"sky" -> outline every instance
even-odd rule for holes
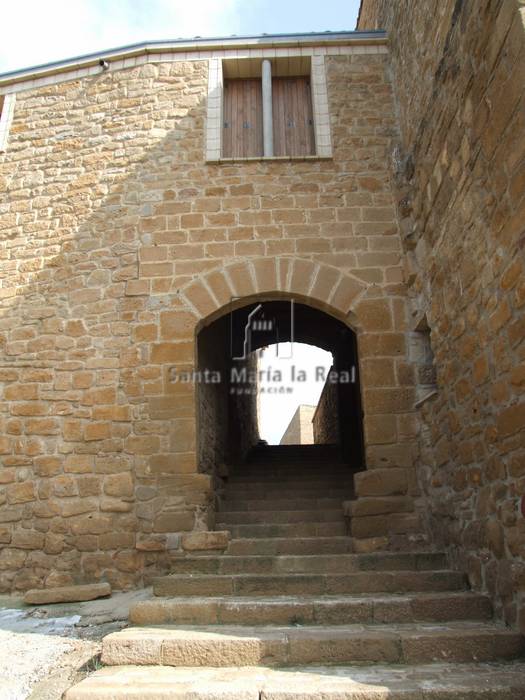
[[[354,30],[359,6],[359,0],[324,0],[320,2],[293,0],[16,0],[2,3],[2,19],[0,27],[0,73],[148,40],[272,33],[348,30]]]
[[[261,355],[258,368],[263,372],[259,397],[259,436],[270,444],[278,444],[297,408],[300,404],[317,405],[324,383],[325,376],[318,368],[323,368],[326,374],[332,365],[332,354],[321,349],[301,343],[294,343],[292,348],[290,343],[284,343],[279,346],[279,356],[276,355],[275,346],[268,347]],[[282,387],[291,389],[291,393],[282,393],[278,390]],[[283,381],[277,381],[280,373]],[[301,369],[305,375],[300,374]]]

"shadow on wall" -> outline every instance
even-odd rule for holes
[[[194,277],[240,257],[289,254],[294,250],[266,211],[252,211],[254,187],[269,198],[280,198],[287,187],[308,197],[322,174],[339,172],[336,162],[252,163],[240,167],[206,165],[203,160],[207,62],[192,61],[145,66],[19,93],[7,152],[0,162],[0,177],[6,189],[5,210],[0,216],[4,244],[2,302],[0,322],[4,411],[0,419],[2,467],[0,474],[5,501],[0,510],[0,592],[104,579],[121,589],[149,581],[152,576],[169,568],[171,554],[182,546],[178,533],[207,528],[212,523],[212,475],[197,472],[194,387],[172,382],[172,367],[194,367],[196,311],[179,292]],[[353,185],[339,173],[330,186],[340,192]]]
[[[19,93],[7,153],[0,158],[0,180],[7,194],[0,216],[3,238],[0,330],[3,352],[0,370],[4,398],[0,420],[1,486],[0,535],[0,591],[104,579],[121,588],[142,584],[169,567],[174,553],[182,553],[190,530],[206,530],[213,521],[213,476],[198,471],[196,456],[196,400],[193,386],[172,381],[172,367],[194,367],[196,321],[224,309],[203,310],[206,284],[210,284],[222,308],[232,296],[220,269],[227,263],[231,285],[243,300],[261,290],[258,274],[271,268],[276,282],[263,290],[287,290],[341,317],[355,308],[361,320],[370,376],[375,354],[384,353],[392,367],[406,357],[404,298],[386,162],[394,120],[383,54],[330,57],[328,79],[338,147],[331,161],[206,165],[203,159],[207,63],[200,61],[153,64]],[[407,470],[412,468],[416,446],[414,429],[398,431],[403,417],[412,418],[413,389],[408,380],[403,388],[378,386],[369,376],[366,382],[374,434],[367,456],[375,466],[389,466],[402,455]],[[337,207],[349,214],[377,206],[388,221],[335,221]],[[319,215],[306,222],[305,211],[330,210],[334,220],[328,223]],[[356,77],[354,92],[339,90],[347,71]],[[354,243],[366,258],[366,270],[360,270]],[[389,246],[368,249],[368,236]],[[358,135],[350,135],[352,120],[359,120]],[[390,419],[387,436],[383,435],[384,412]],[[347,234],[359,226],[355,239]]]
[[[3,248],[0,330],[3,400],[0,481],[5,502],[0,509],[0,591],[107,578],[115,587],[128,587],[169,566],[169,550],[179,546],[168,533],[193,529],[206,514],[210,491],[209,477],[198,474],[187,457],[195,449],[194,396],[179,396],[169,382],[167,363],[193,362],[193,335],[196,316],[181,301],[177,290],[197,272],[220,264],[220,258],[205,260],[204,245],[226,240],[225,229],[217,219],[218,198],[228,186],[210,187],[213,169],[203,164],[204,97],[207,83],[207,62],[196,61],[144,66],[19,94],[7,152],[0,164],[0,178],[6,192],[1,220]],[[165,463],[165,455],[182,454],[179,465]]]

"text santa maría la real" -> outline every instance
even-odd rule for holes
[[[284,382],[295,383],[303,383],[311,381],[334,384],[345,384],[356,383],[356,372],[355,367],[339,371],[321,366],[314,367],[307,370],[291,365],[284,371],[270,366],[266,368],[254,370],[243,366],[233,365],[226,377],[230,384],[279,384]],[[206,369],[199,370],[191,369],[179,369],[173,366],[170,370],[170,382],[175,383],[189,383],[220,384],[224,379],[224,375],[221,371]]]

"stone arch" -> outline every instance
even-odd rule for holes
[[[241,304],[245,304],[252,299],[268,294],[277,299],[280,294],[293,296],[331,315],[347,324],[355,331],[359,330],[359,319],[355,309],[360,300],[366,295],[368,285],[354,276],[346,274],[335,267],[307,259],[282,256],[274,258],[257,258],[232,263],[212,270],[185,285],[180,291],[181,296],[198,318],[196,331],[222,315],[226,307],[231,308],[232,300],[239,299]]]
[[[309,308],[319,314],[319,318],[332,319],[337,331],[324,326],[322,320],[312,321],[312,334],[303,330],[311,327],[303,321],[302,341],[336,352],[334,369],[357,371],[357,382],[344,393],[344,408],[338,409],[343,399],[343,390],[337,392],[337,407],[333,419],[338,425],[337,433],[341,436],[340,421],[351,416],[353,428],[344,437],[338,438],[338,446],[349,456],[347,436],[352,433],[352,454],[354,466],[361,467],[364,463],[364,448],[362,418],[362,402],[357,343],[358,318],[353,309],[367,293],[368,286],[358,279],[331,266],[309,260],[285,256],[280,258],[259,258],[233,263],[211,270],[197,280],[193,280],[180,290],[181,299],[192,311],[198,319],[195,325],[195,365],[200,376],[204,368],[217,370],[220,375],[229,375],[228,367],[209,364],[217,361],[218,348],[224,346],[225,331],[224,318],[233,311],[256,304],[260,301],[271,303],[292,299],[298,304],[297,308]],[[231,443],[224,420],[230,412],[222,402],[220,410],[215,410],[215,419],[210,422],[211,406],[216,406],[221,388],[199,386],[195,396],[197,431],[199,446],[206,442],[211,445]],[[213,457],[210,450],[208,455],[198,458],[199,465],[213,464]],[[325,331],[329,338],[327,347],[315,335]],[[212,423],[221,426],[219,432],[209,429]],[[202,348],[206,346],[206,360],[202,354]],[[200,421],[201,415],[207,414],[205,420]],[[215,439],[220,431],[221,439]]]
[[[137,455],[137,469],[148,488],[155,487],[160,495],[153,518],[170,517],[172,505],[164,484],[178,483],[175,498],[179,498],[180,482],[192,493],[187,505],[193,519],[191,528],[204,529],[213,523],[213,511],[207,508],[214,492],[214,471],[203,467],[198,453],[199,405],[195,382],[179,383],[173,381],[172,370],[192,370],[199,367],[197,336],[232,309],[232,297],[239,307],[261,300],[276,301],[292,297],[341,321],[356,334],[360,379],[365,466],[373,470],[376,479],[380,468],[390,480],[383,490],[390,488],[391,474],[400,480],[391,487],[405,494],[413,482],[412,473],[416,449],[413,409],[413,392],[407,360],[406,331],[406,306],[400,290],[398,299],[379,284],[365,281],[324,262],[288,255],[269,258],[257,257],[220,263],[190,280],[186,278],[177,291],[177,296],[154,310],[160,317],[161,336],[144,343],[141,351],[149,364],[160,368],[160,379],[145,398],[139,421],[139,432],[145,418],[157,421],[163,436],[151,447],[141,436],[130,446]]]

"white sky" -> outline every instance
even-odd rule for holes
[[[148,40],[253,34],[354,29],[360,0],[324,0],[321,4],[309,0],[151,0],[3,0],[1,5],[0,36],[0,73]]]
[[[278,382],[266,379],[266,374],[260,384],[261,389],[259,399],[259,421],[260,437],[270,444],[278,444],[297,408],[300,404],[317,405],[324,383],[321,378],[316,378],[316,367],[323,367],[327,373],[332,364],[332,354],[319,348],[301,343],[294,343],[291,359],[291,343],[279,344],[280,357],[276,357],[275,346],[271,346],[262,352],[259,362],[259,369],[273,377],[278,370],[281,374],[284,381]],[[293,368],[295,368],[295,376],[298,377],[301,369],[305,372],[307,380],[303,382],[291,380]],[[293,393],[273,393],[281,388],[291,387]]]

